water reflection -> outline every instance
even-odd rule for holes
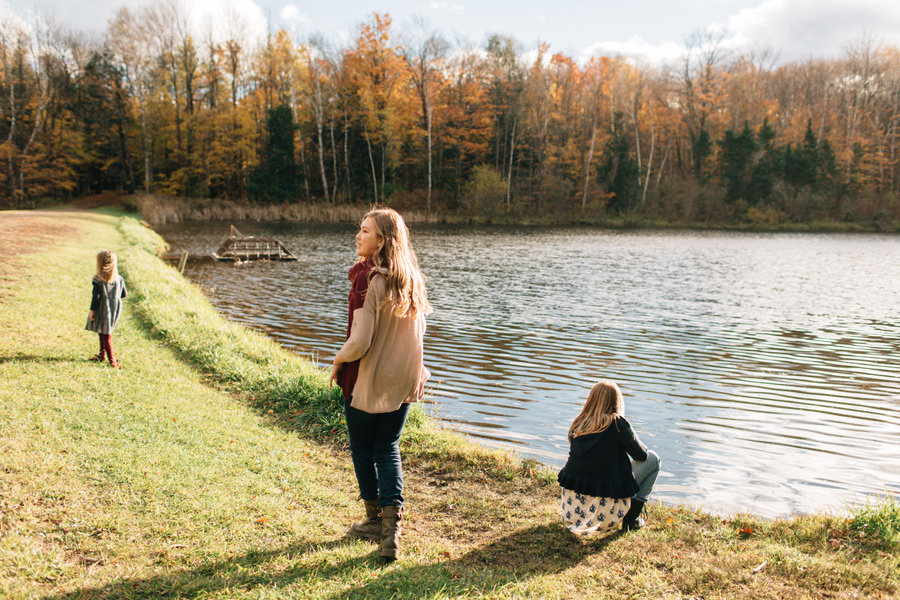
[[[437,415],[455,428],[490,445],[507,446],[557,465],[567,453],[566,430],[595,379],[612,378],[624,387],[628,416],[643,439],[664,458],[657,497],[728,512],[749,511],[768,516],[830,508],[838,509],[866,494],[900,493],[900,316],[900,238],[870,235],[764,234],[672,232],[616,232],[588,229],[414,227],[413,238],[435,307],[426,337],[426,360],[434,375],[430,398]],[[353,229],[345,226],[243,224],[244,233],[277,236],[301,258],[297,263],[232,265],[190,262],[185,275],[203,285],[214,304],[231,318],[267,333],[294,351],[329,363],[346,330],[346,271],[353,260]],[[216,248],[227,228],[219,224],[170,226],[160,231],[171,243],[198,255]]]

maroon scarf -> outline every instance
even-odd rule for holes
[[[363,307],[369,282],[369,276],[374,266],[373,259],[369,258],[364,261],[358,262],[349,269],[348,277],[351,282],[351,289],[349,295],[349,316],[346,337],[345,339],[349,339],[353,322],[354,312],[358,309]],[[342,390],[344,398],[352,398],[352,392],[358,377],[359,367],[359,360],[348,363],[344,363],[338,377],[338,382]]]

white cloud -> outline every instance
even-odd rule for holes
[[[734,48],[770,48],[781,53],[783,59],[792,60],[813,56],[825,58],[839,53],[845,45],[852,42],[868,32],[873,34],[877,43],[900,44],[900,3],[881,0],[766,0],[757,6],[741,10],[738,14],[731,16],[723,28],[727,37],[728,46]]]
[[[287,4],[281,9],[280,16],[283,21],[290,26],[293,25],[303,25],[308,24],[309,20],[296,4]]]
[[[335,33],[335,37],[337,41],[338,47],[349,47],[353,45],[356,41],[354,36],[349,30],[345,29],[340,29]]]
[[[440,10],[451,11],[456,12],[464,10],[462,6],[454,2],[438,1],[432,0],[430,4],[431,8],[435,10]]]
[[[243,41],[250,49],[263,41],[269,30],[268,20],[261,6],[252,0],[191,0],[184,5],[187,11],[189,25],[194,36],[199,40],[207,40],[211,37],[214,42],[220,43],[232,38]]]
[[[32,30],[31,24],[25,19],[13,10],[12,6],[3,0],[0,0],[0,33],[6,37],[13,38],[20,34],[30,35]]]
[[[596,43],[583,50],[578,62],[586,62],[591,56],[622,56],[656,65],[672,62],[680,57],[685,51],[685,46],[670,42],[660,44],[652,44],[645,41],[636,35],[626,42],[609,41]]]
[[[756,6],[743,9],[723,22],[712,23],[705,27],[705,32],[714,38],[721,38],[720,46],[737,52],[767,49],[774,51],[781,61],[800,60],[811,57],[829,58],[840,54],[846,46],[870,33],[876,45],[889,44],[900,46],[900,2],[881,0],[765,0]],[[582,63],[592,56],[623,56],[657,65],[676,61],[686,50],[684,44],[669,42],[653,44],[636,36],[626,41],[599,41],[584,49],[579,59]]]

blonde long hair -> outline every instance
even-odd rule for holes
[[[114,252],[107,250],[102,250],[96,255],[97,271],[96,276],[102,281],[109,283],[113,282],[118,278],[117,263],[117,257]]]
[[[409,243],[409,231],[401,215],[391,208],[376,208],[367,213],[363,219],[372,217],[375,232],[381,239],[381,245],[371,257],[374,263],[386,276],[388,293],[385,302],[393,306],[393,313],[397,316],[414,318],[421,314],[425,315],[431,312],[432,308],[427,298],[424,277],[419,269],[416,256]]]
[[[624,398],[618,385],[614,382],[607,380],[602,380],[595,384],[591,390],[583,408],[570,427],[568,436],[570,440],[580,436],[605,431],[614,421],[617,416],[624,416]]]

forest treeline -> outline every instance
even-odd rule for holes
[[[313,37],[298,44],[283,30],[254,45],[236,33],[222,42],[192,37],[186,16],[176,3],[156,3],[137,10],[121,9],[109,22],[102,40],[43,24],[17,28],[11,23],[0,24],[0,207],[24,207],[111,190],[271,204],[305,202],[336,204],[380,202],[397,208],[485,215],[622,215],[676,221],[779,223],[830,220],[888,223],[900,218],[898,156],[900,116],[900,50],[863,38],[847,46],[838,58],[779,63],[774,52],[730,53],[713,37],[695,37],[679,61],[664,67],[642,65],[621,57],[599,57],[582,64],[563,54],[549,55],[546,45],[526,54],[513,38],[493,34],[482,48],[453,44],[421,24],[396,32],[389,15],[375,13],[358,27],[356,40],[338,48]]]

